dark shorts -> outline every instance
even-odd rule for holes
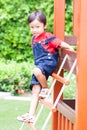
[[[50,62],[48,60],[46,64],[46,62],[40,63],[39,65],[35,66],[40,69],[42,73],[46,76],[46,79],[48,79],[48,78],[52,73],[55,69],[56,68],[56,64],[52,63],[50,65]],[[39,85],[41,86],[41,85],[34,75],[33,73],[32,78],[30,85],[30,89],[32,90],[33,85],[36,85],[34,84]]]

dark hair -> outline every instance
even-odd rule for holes
[[[46,24],[46,18],[45,14],[41,11],[35,11],[31,13],[28,18],[28,23],[30,23],[36,19],[43,23],[45,26]]]

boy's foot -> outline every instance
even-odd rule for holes
[[[47,88],[42,88],[42,89],[39,95],[40,98],[46,98],[49,91],[49,89]]]
[[[35,117],[30,115],[28,114],[30,113],[27,113],[21,116],[18,116],[17,119],[19,121],[29,123],[34,123],[35,119]]]

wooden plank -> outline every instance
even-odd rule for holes
[[[64,130],[65,126],[65,118],[61,113],[61,130]]]
[[[68,49],[62,49],[61,52],[61,54],[59,62],[60,62],[59,65],[59,67],[62,62],[66,54],[68,55],[68,57],[63,67],[63,69],[70,71],[71,68],[73,63],[76,58],[76,53],[77,55],[76,51],[71,51]],[[76,66],[73,72],[75,75],[76,73]]]
[[[64,41],[69,44],[72,45],[77,45],[77,37],[74,35],[70,36],[64,36]]]
[[[69,130],[74,130],[73,127],[72,121],[71,123],[69,120]]]
[[[62,116],[64,116],[74,124],[75,122],[75,111],[72,109],[62,101],[59,101],[57,107],[58,111],[64,115]]]
[[[65,120],[65,130],[69,130],[69,121],[66,117]]]
[[[58,112],[58,130],[61,130],[61,114],[62,113]]]
[[[55,79],[63,84],[68,85],[70,84],[70,81],[65,79],[66,78],[64,78],[60,76],[55,73],[52,73],[52,77],[55,78]]]

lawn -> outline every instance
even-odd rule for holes
[[[16,118],[17,116],[25,113],[28,112],[30,103],[29,101],[24,101],[8,100],[0,99],[0,130],[19,130],[20,126],[21,128],[22,123],[17,121]],[[76,85],[76,81],[75,78],[77,78],[73,75],[72,77],[71,75],[71,82],[70,86],[66,86],[64,92],[64,97],[67,98],[75,98]],[[37,122],[36,126],[38,130],[41,130],[42,127],[40,126],[43,126],[44,122],[47,117],[47,115],[49,111],[45,106],[38,121]],[[46,128],[46,130],[50,130],[51,128],[51,119],[48,123],[48,124]],[[29,130],[29,127],[25,124],[23,128],[23,130]],[[38,113],[39,108],[40,110],[41,105],[40,103],[37,110]]]
[[[17,116],[26,113],[24,112],[28,112],[29,108],[29,106],[30,102],[28,101],[22,101],[8,100],[0,99],[0,130],[19,130],[20,126],[21,128],[22,123],[18,122],[16,119]],[[37,123],[36,126],[38,130],[41,130],[41,126],[42,126],[47,115],[47,113],[50,111],[46,108],[44,108],[41,116],[40,117],[40,118]],[[29,130],[29,127],[25,124],[23,128],[23,130]],[[49,121],[47,128],[45,129],[49,130],[51,129],[50,126],[51,128],[50,124],[51,124]],[[41,104],[40,104],[37,110],[38,112],[38,110],[41,106]]]

